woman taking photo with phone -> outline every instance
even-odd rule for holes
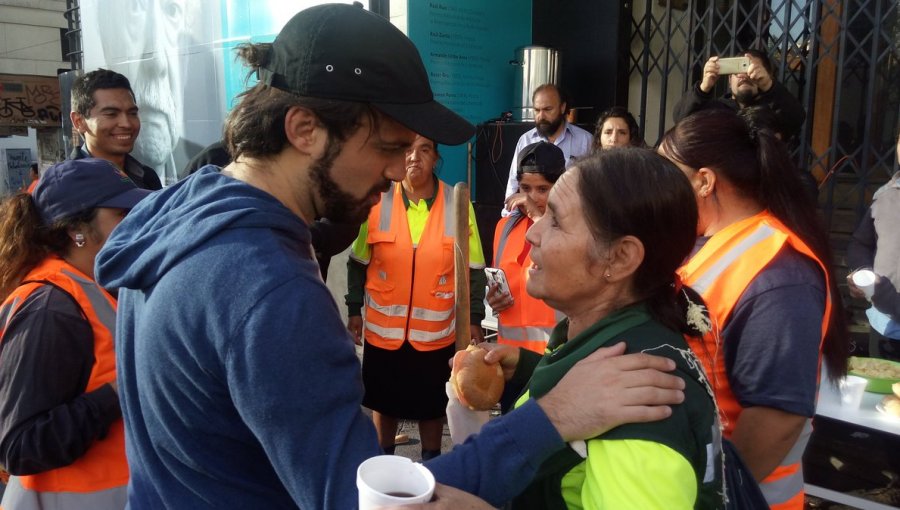
[[[486,298],[493,312],[498,315],[498,343],[521,347],[543,355],[553,327],[564,317],[542,301],[529,296],[526,290],[527,275],[532,263],[530,252],[532,245],[524,238],[528,228],[545,213],[549,192],[553,185],[565,171],[565,159],[561,150],[552,143],[538,142],[525,147],[519,154],[516,177],[524,197],[510,215],[501,219],[496,228],[494,240],[494,267],[503,271],[509,287],[509,293],[502,292],[499,284],[490,282]]]

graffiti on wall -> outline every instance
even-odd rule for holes
[[[61,126],[60,92],[58,80],[54,77],[29,76],[21,75],[0,75],[0,126],[57,127]]]

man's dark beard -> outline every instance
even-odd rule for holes
[[[539,135],[543,137],[547,138],[557,132],[563,121],[562,115],[560,115],[555,121],[551,123],[546,121],[542,122],[536,124],[536,128]]]
[[[744,106],[752,104],[753,101],[756,96],[754,90],[750,89],[739,89],[737,93],[734,95],[735,101]]]
[[[342,143],[331,140],[322,158],[315,162],[311,168],[314,181],[325,206],[324,217],[336,223],[353,224],[362,224],[367,218],[371,208],[368,204],[369,198],[376,193],[383,191],[389,186],[389,180],[375,186],[360,200],[342,190],[330,175],[334,161],[342,148]]]

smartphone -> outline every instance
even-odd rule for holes
[[[718,59],[719,70],[717,74],[721,75],[745,73],[750,65],[749,57],[743,56],[745,57],[740,57],[722,58]]]
[[[499,284],[499,289],[501,293],[510,294],[510,288],[505,273],[502,269],[487,267],[484,270],[488,280],[488,284],[493,283]]]

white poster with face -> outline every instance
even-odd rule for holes
[[[235,60],[234,48],[242,42],[271,42],[283,25],[300,10],[327,2],[320,0],[81,0],[80,8],[85,72],[102,67],[121,73],[129,79],[135,94],[142,125],[132,155],[144,164],[156,169],[164,186],[183,178],[186,164],[206,146],[222,138],[223,123],[238,93],[255,83],[255,77],[247,78],[247,69]],[[348,4],[352,0],[331,0]]]
[[[189,160],[205,146],[220,138],[226,103],[222,81],[223,49],[221,45],[220,0],[81,0],[81,16],[85,71],[107,68],[125,75],[130,81],[138,103],[141,128],[132,155],[144,164],[154,168],[164,184],[174,183]]]

